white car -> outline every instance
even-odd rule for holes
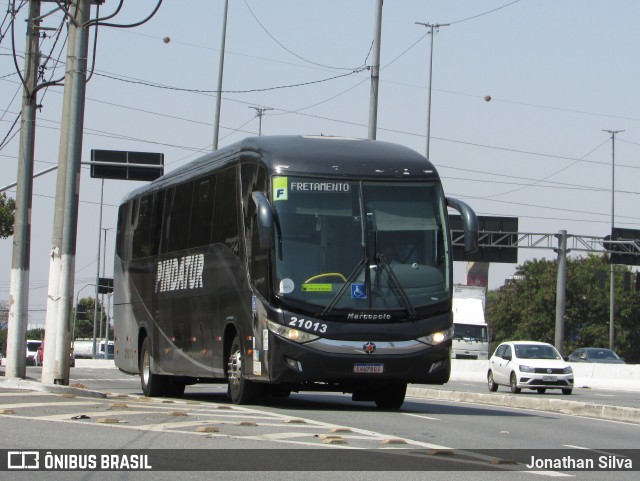
[[[517,394],[523,389],[529,389],[536,390],[542,394],[548,389],[561,389],[563,394],[571,395],[574,384],[574,377],[572,369],[563,359],[554,346],[546,343],[531,341],[513,341],[500,344],[489,361],[489,367],[487,375],[488,388],[492,392],[497,391],[499,385],[509,386],[512,393]]]
[[[27,365],[37,365],[37,352],[43,342],[39,340],[27,340],[26,347],[26,359]]]

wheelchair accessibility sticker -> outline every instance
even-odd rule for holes
[[[351,298],[354,299],[366,299],[366,291],[365,284],[363,283],[355,283],[351,284]]]

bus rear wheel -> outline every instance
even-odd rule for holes
[[[166,378],[163,376],[155,374],[151,372],[151,363],[152,359],[151,342],[150,338],[146,337],[143,342],[140,354],[140,373],[142,390],[145,396],[150,397],[155,397],[164,395],[166,386]]]
[[[387,386],[377,393],[374,400],[377,407],[383,409],[400,409],[404,401],[406,393],[407,383],[401,383]]]
[[[243,364],[244,358],[240,338],[236,335],[232,343],[228,361],[228,396],[234,404],[250,404],[254,402],[259,398],[261,386],[246,379],[243,373]]]

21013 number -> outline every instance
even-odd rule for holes
[[[307,331],[321,333],[327,333],[327,325],[323,323],[317,322],[303,318],[291,317],[288,325],[292,327],[297,328],[303,329]]]

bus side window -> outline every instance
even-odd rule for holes
[[[170,216],[175,188],[171,188],[158,194],[162,200],[159,205],[159,209],[158,214],[161,219],[161,232],[159,253],[167,253],[169,250],[169,234],[171,226],[171,218]]]
[[[252,284],[261,295],[268,299],[268,251],[260,247],[257,223],[257,212],[255,203],[251,197],[251,193],[255,191],[267,192],[266,177],[264,169],[252,164],[244,164],[241,168],[243,211],[244,216],[245,238],[245,250],[249,268],[249,273]]]
[[[238,226],[237,195],[237,182],[236,167],[231,167],[216,174],[216,182],[213,222],[211,236],[211,244],[220,244],[225,245],[232,251],[233,255],[238,256],[239,238]]]
[[[174,252],[187,249],[189,238],[192,201],[193,181],[176,186],[172,205],[170,217],[169,246],[169,251]]]
[[[125,218],[127,205],[124,204],[119,207],[118,214],[117,229],[117,233],[116,254],[123,260],[124,244],[124,233],[126,228],[125,225]]]
[[[137,211],[138,217],[135,226],[133,235],[132,258],[135,259],[151,256],[153,254],[150,239],[152,224],[152,208],[153,196],[149,195],[140,200]]]
[[[202,178],[195,181],[195,187],[193,190],[193,197],[191,217],[191,228],[189,246],[190,248],[203,246],[210,244],[213,219],[216,184],[216,179],[214,175]]]

